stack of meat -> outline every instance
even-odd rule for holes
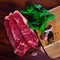
[[[31,48],[35,48],[34,49],[37,47],[38,43],[38,39],[34,32],[34,31],[31,30],[27,24],[27,19],[24,17],[23,16],[20,12],[16,10],[17,11],[13,11],[15,12],[9,14],[9,15],[5,17],[4,21],[4,25],[7,33],[7,35],[9,38],[10,42],[14,49],[14,53],[15,53],[19,56],[21,57],[25,55],[24,54]]]

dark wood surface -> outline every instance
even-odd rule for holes
[[[50,9],[59,5],[60,5],[60,0],[28,0],[20,1],[22,0],[16,1],[18,0],[11,0],[12,2],[17,4],[20,8],[23,8],[27,6],[25,5],[29,3],[32,4],[41,4],[44,8],[49,9]]]
[[[48,60],[53,60],[46,55],[47,54],[41,54],[43,55],[39,54],[35,57],[29,56],[31,55],[26,55],[22,58],[21,58],[17,56],[13,53],[13,49],[11,45],[10,44],[9,40],[4,29],[4,24],[3,26],[4,18],[7,14],[8,15],[9,12],[12,12],[17,9],[25,8],[26,7],[26,3],[30,3],[29,2],[33,4],[38,3],[36,4],[41,4],[44,8],[49,9],[50,9],[56,6],[60,5],[59,1],[60,3],[60,0],[32,0],[32,3],[31,0],[23,0],[25,1],[21,0],[19,4],[18,1],[16,3],[14,0],[5,0],[8,1],[8,2],[1,2],[0,0],[0,60],[29,60],[27,59],[32,60],[45,60],[43,59]],[[14,2],[16,4],[13,4]],[[13,3],[11,3],[12,1]],[[10,1],[11,2],[9,2],[9,1]],[[56,58],[56,60],[57,60],[57,59]]]

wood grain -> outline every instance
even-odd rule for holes
[[[59,57],[60,55],[60,6],[57,6],[57,7],[50,10],[50,12],[54,14],[55,16],[54,20],[48,21],[48,22],[47,26],[51,24],[53,27],[54,39],[54,43],[53,43],[49,45],[47,45],[47,42],[43,40],[40,39],[40,40],[43,46],[44,46],[47,53],[51,58]],[[37,31],[39,38],[41,37],[40,36],[41,32],[39,31]],[[56,44],[56,42],[57,42],[57,43]]]

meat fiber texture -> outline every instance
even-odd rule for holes
[[[8,37],[12,46],[14,49],[14,53],[21,57],[25,55],[24,54],[31,48],[35,48],[34,49],[37,47],[38,43],[38,39],[35,33],[33,33],[35,32],[31,30],[27,24],[27,20],[28,21],[18,10],[14,11],[13,13],[9,13],[9,15],[4,18],[4,24],[6,31]]]

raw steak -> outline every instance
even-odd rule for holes
[[[24,39],[22,35],[20,30],[19,30],[17,25],[15,21],[13,19],[13,14],[11,12],[9,15],[10,22],[9,23],[13,37],[14,37],[16,45],[15,43],[16,46],[17,44],[15,51],[14,49],[14,53],[15,53],[20,56],[23,56],[30,47],[28,43],[27,45],[27,43]]]
[[[28,25],[25,23],[23,22],[27,19],[23,18],[22,14],[18,11],[15,11],[14,14],[14,19],[16,22],[19,29],[20,29],[22,34],[24,38],[27,42],[28,44],[34,48],[36,48],[36,47],[38,43],[38,39],[34,32],[32,32]]]
[[[14,53],[21,57],[24,56],[25,53],[31,48],[37,49],[36,48],[38,44],[38,39],[34,32],[31,30],[27,24],[27,19],[23,17],[21,13],[17,11],[13,12],[15,13],[10,13],[9,15],[5,17],[4,24],[5,27],[7,32],[7,36],[8,36],[12,46],[13,46],[14,50]]]

